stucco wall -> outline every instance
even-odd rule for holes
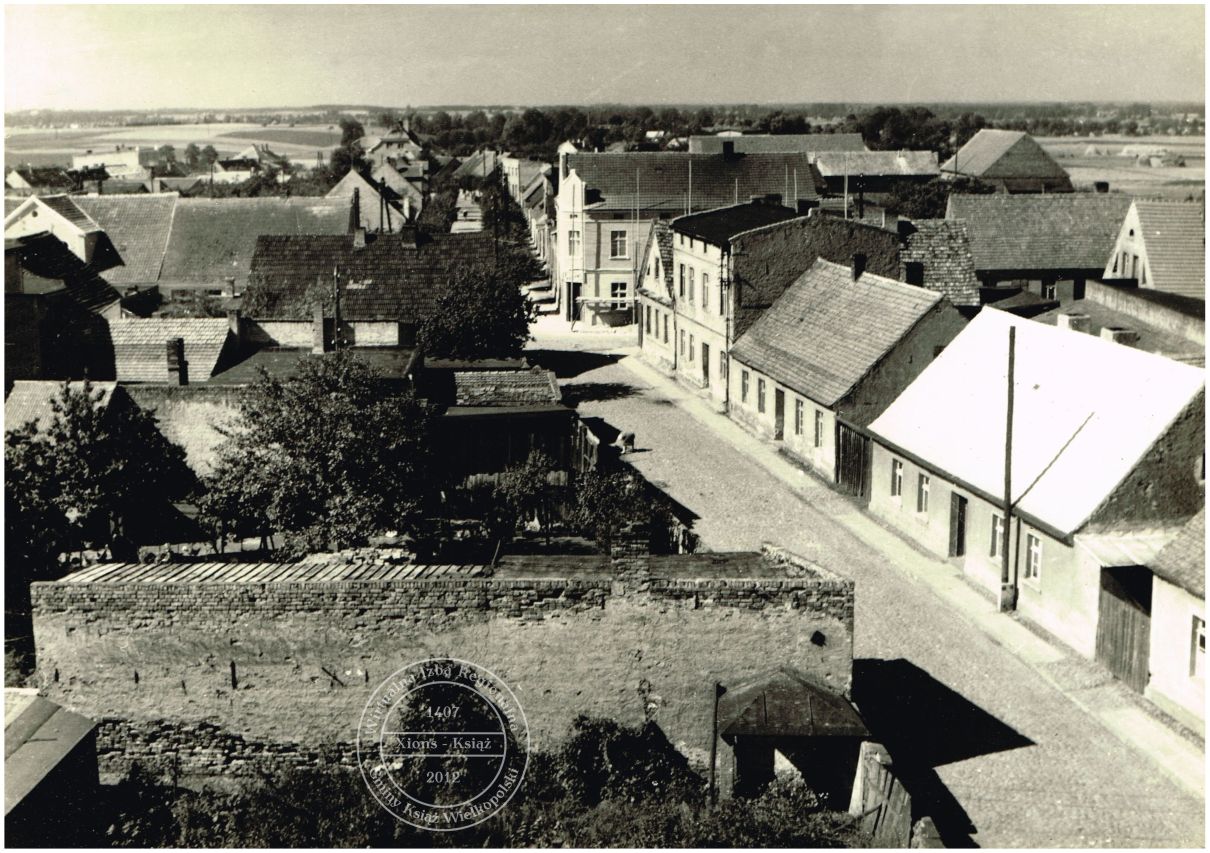
[[[312,320],[249,320],[244,323],[244,334],[250,342],[273,346],[307,348],[312,346]],[[341,325],[348,345],[363,346],[390,346],[409,345],[406,328],[402,332],[398,322],[357,321],[349,322],[342,321]]]
[[[731,419],[749,431],[765,439],[773,439],[775,435],[776,391],[781,390],[785,395],[785,408],[783,438],[780,447],[807,465],[827,482],[836,482],[836,420],[835,413],[737,360],[731,362],[731,403],[728,414]],[[762,413],[757,410],[758,380],[764,378],[766,385],[766,410]],[[815,446],[815,411],[822,413],[822,431],[820,447]],[[802,434],[796,434],[795,409],[798,401],[803,402]],[[749,373],[749,393],[746,402],[742,400],[742,379],[744,370]]]
[[[231,762],[273,752],[303,753],[352,741],[363,705],[375,686],[402,665],[432,656],[454,656],[486,666],[510,684],[526,711],[535,748],[549,747],[579,713],[601,714],[632,724],[650,715],[679,749],[699,763],[708,755],[714,680],[731,685],[777,665],[796,666],[846,694],[851,684],[853,584],[839,579],[768,577],[746,580],[695,579],[691,568],[674,579],[597,576],[242,585],[45,583],[33,585],[35,639],[42,687],[52,700],[95,717],[121,719],[142,727],[165,724],[186,733],[151,740],[152,747],[177,756],[185,773],[241,772],[246,765]],[[209,724],[223,729],[208,749],[196,749],[187,732]],[[132,740],[134,753],[148,748],[145,738]],[[703,556],[680,557],[682,569]]]
[[[1205,619],[1205,603],[1184,590],[1156,576],[1153,587],[1150,644],[1150,678],[1145,695],[1179,720],[1199,731],[1204,728],[1205,680],[1191,676],[1191,659],[1193,652],[1193,616]]]
[[[237,387],[207,386],[133,386],[123,386],[134,401],[143,409],[156,417],[161,431],[166,437],[184,448],[189,466],[200,475],[211,474],[217,449],[224,439],[218,428],[233,426],[238,420],[237,406],[241,389]]]

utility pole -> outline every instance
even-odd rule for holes
[[[338,352],[340,343],[340,302],[339,279],[338,267],[334,263],[333,272],[334,316],[333,343],[333,353]]]
[[[1015,579],[1011,577],[1009,552],[1012,504],[1012,461],[1015,384],[1015,327],[1010,325],[1008,343],[1006,436],[1005,447],[1003,512],[1001,587],[999,603],[999,610],[1003,612],[1016,609],[1016,586]]]

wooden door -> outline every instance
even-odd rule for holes
[[[949,556],[957,557],[965,555],[966,533],[966,521],[967,499],[956,493],[951,493],[951,502]]]
[[[1096,647],[1096,657],[1106,665],[1115,676],[1140,693],[1145,689],[1149,676],[1149,644],[1151,609],[1152,574],[1145,566],[1102,568]]]
[[[775,389],[775,414],[774,436],[775,440],[783,440],[784,436],[785,406],[785,393],[780,389]]]
[[[858,497],[869,497],[869,476],[870,444],[868,439],[844,423],[837,423],[837,484],[843,492]]]

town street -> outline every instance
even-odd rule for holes
[[[855,697],[875,732],[905,766],[948,840],[986,846],[1203,846],[1204,801],[1158,765],[1164,757],[1148,758],[1107,721],[1130,719],[1164,743],[1147,747],[1153,755],[1170,746],[1177,762],[1201,753],[1159,724],[1098,667],[1029,632],[1014,620],[999,616],[983,625],[969,614],[992,610],[944,564],[920,554],[858,513],[853,504],[797,471],[802,486],[792,487],[771,472],[722,427],[710,425],[703,406],[627,352],[632,340],[627,335],[564,335],[540,322],[532,357],[558,370],[567,397],[583,416],[599,417],[618,429],[635,432],[637,452],[628,458],[641,473],[698,516],[695,527],[704,548],[717,551],[753,549],[765,541],[784,546],[856,580]],[[948,587],[922,581],[918,572],[943,574]],[[590,349],[611,350],[612,355],[589,355]]]

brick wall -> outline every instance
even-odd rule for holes
[[[528,578],[506,573],[494,577],[378,582],[232,584],[34,584],[35,636],[41,686],[54,701],[108,723],[118,734],[104,742],[106,770],[117,773],[133,759],[177,760],[185,776],[248,772],[257,756],[288,756],[290,761],[310,762],[322,749],[352,742],[363,706],[375,686],[400,667],[423,658],[448,656],[475,661],[507,681],[526,711],[534,748],[551,747],[578,713],[604,715],[630,724],[651,717],[691,760],[701,763],[708,756],[714,680],[731,685],[777,665],[795,666],[847,694],[852,674],[853,584],[827,573],[804,576],[790,567],[739,580],[715,554],[651,558],[646,570],[631,556],[625,573],[567,572],[567,563],[526,562]]]

